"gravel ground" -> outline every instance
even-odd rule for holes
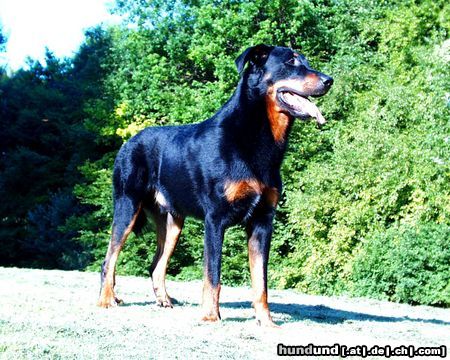
[[[349,347],[364,345],[370,349],[374,345],[391,346],[412,345],[416,347],[445,346],[450,350],[450,310],[421,306],[414,306],[356,298],[310,296],[286,290],[270,290],[269,296],[273,317],[280,329],[266,329],[256,326],[251,307],[251,290],[247,288],[221,287],[221,309],[222,321],[216,324],[199,323],[200,313],[201,282],[168,282],[168,292],[179,302],[172,310],[156,307],[149,279],[137,277],[117,277],[117,293],[126,303],[122,306],[110,309],[100,309],[95,306],[99,288],[99,274],[92,273],[4,268],[0,268],[0,358],[5,359],[173,359],[196,359],[219,358],[268,359],[277,358],[277,344],[294,345],[333,345],[337,343]]]

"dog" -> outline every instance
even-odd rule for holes
[[[166,269],[181,233],[185,217],[192,216],[204,220],[205,227],[204,248],[204,278],[202,304],[202,321],[216,321],[220,319],[219,302],[222,245],[226,228],[242,223],[247,231],[249,260],[253,293],[253,305],[258,325],[274,326],[267,300],[267,270],[274,215],[282,190],[280,167],[286,150],[288,137],[294,120],[314,118],[319,125],[326,121],[317,107],[307,98],[321,96],[327,93],[333,83],[332,77],[312,69],[304,56],[289,48],[260,44],[246,49],[235,61],[240,77],[237,87],[230,99],[210,118],[200,123],[178,126],[149,127],[141,131],[122,146],[115,160],[113,175],[113,190],[114,212],[111,239],[101,271],[101,287],[98,305],[105,308],[122,303],[114,294],[116,261],[130,231],[138,231],[148,218],[152,218],[156,225],[157,249],[150,270],[157,303],[164,307],[173,307],[165,286]]]

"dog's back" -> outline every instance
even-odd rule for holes
[[[144,129],[122,146],[116,158],[113,177],[114,199],[124,196],[129,196],[141,200],[145,198],[144,207],[148,207],[152,210],[156,203],[162,211],[171,212],[184,216],[204,217],[205,211],[202,201],[205,187],[210,187],[212,182],[217,181],[223,177],[226,170],[220,151],[222,139],[221,134],[220,122],[216,117],[201,123],[191,125],[156,127]]]

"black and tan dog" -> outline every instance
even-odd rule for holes
[[[115,161],[113,180],[114,194],[114,215],[111,241],[102,267],[99,306],[110,307],[120,303],[114,294],[116,260],[129,233],[138,230],[148,217],[153,218],[157,231],[157,250],[150,271],[158,305],[172,307],[171,300],[166,291],[165,280],[167,266],[181,233],[185,217],[191,216],[205,220],[204,259],[203,321],[215,321],[220,319],[219,306],[221,255],[225,228],[242,222],[247,232],[249,259],[254,296],[253,303],[258,323],[269,326],[273,325],[267,301],[267,267],[275,208],[282,190],[280,168],[287,145],[287,139],[294,119],[316,118],[319,125],[325,121],[316,106],[307,99],[311,96],[323,96],[333,84],[332,78],[310,68],[306,58],[289,48],[259,45],[246,49],[236,60],[237,70],[243,73],[234,94],[222,108],[211,118],[198,124],[147,128],[139,133],[122,146]]]

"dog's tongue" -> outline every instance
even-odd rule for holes
[[[316,121],[320,126],[326,123],[325,119],[316,105],[307,99],[295,94],[289,92],[284,94],[285,99],[291,106],[300,111],[316,119]]]

